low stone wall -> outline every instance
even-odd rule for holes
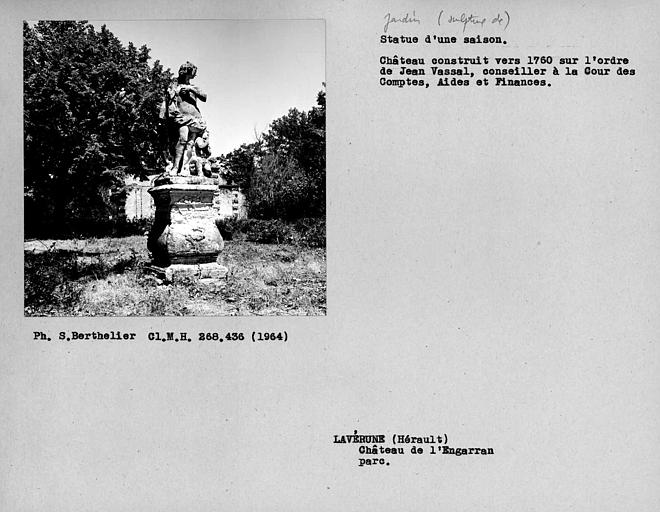
[[[222,219],[233,217],[241,219],[247,218],[247,212],[244,194],[240,191],[238,187],[226,185],[220,185],[214,199],[214,206],[218,212],[218,216]]]
[[[147,192],[152,186],[152,180],[138,181],[133,179],[126,182],[127,192],[125,203],[125,211],[126,219],[130,221],[153,218],[155,210],[154,202],[152,196]]]

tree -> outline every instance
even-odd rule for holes
[[[317,105],[307,112],[292,109],[284,116],[273,121],[258,142],[240,147],[219,159],[229,176],[246,191],[250,216],[257,218],[275,218],[291,220],[307,217],[323,217],[325,213],[325,91],[320,91],[317,96]]]
[[[248,144],[243,144],[231,152],[217,158],[217,160],[225,170],[225,176],[228,181],[240,187],[246,191],[250,189],[252,178],[255,172],[258,160],[262,154],[259,142]]]
[[[314,185],[309,176],[301,168],[298,161],[294,157],[276,154],[266,154],[253,176],[250,190],[248,195],[251,215],[259,218],[293,220],[303,217],[318,216],[318,212],[310,210]]]
[[[24,22],[24,129],[26,234],[72,233],[86,225],[108,222],[121,213],[121,194],[125,175],[143,175],[162,164],[158,114],[163,91],[172,76],[156,61],[149,66],[149,50],[145,45],[138,49],[131,43],[126,47],[103,25],[99,31],[85,21],[42,21],[33,26]]]

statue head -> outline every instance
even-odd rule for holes
[[[181,65],[178,72],[179,77],[187,76],[192,79],[196,76],[197,68],[193,63],[188,61]]]

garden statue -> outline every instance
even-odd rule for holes
[[[218,179],[211,176],[209,133],[197,105],[197,100],[206,101],[207,95],[190,82],[196,75],[197,67],[187,61],[179,70],[178,79],[168,87],[160,115],[165,121],[168,137],[168,149],[172,160],[163,174],[154,179],[153,186],[149,191],[153,198],[156,209],[147,244],[152,256],[152,264],[146,268],[169,283],[190,278],[212,283],[226,276],[228,269],[219,260],[224,243],[217,225],[218,215],[213,201],[218,193]]]
[[[206,131],[206,124],[197,105],[197,100],[206,101],[207,95],[198,87],[189,83],[197,74],[197,67],[189,61],[180,66],[177,80],[168,87],[161,113],[167,125],[167,132],[172,138],[176,137],[176,142],[174,146],[172,166],[169,170],[171,174],[182,175],[189,175],[188,164],[193,152],[193,146],[196,139]]]

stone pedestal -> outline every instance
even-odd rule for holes
[[[213,206],[213,197],[218,187],[215,179],[197,176],[180,177],[176,176],[161,176],[155,180],[153,188],[149,189],[149,193],[153,196],[156,209],[154,223],[148,237],[148,248],[153,258],[153,264],[149,269],[167,281],[172,282],[182,279],[218,279],[226,276],[228,269],[218,263],[219,252],[223,249],[224,242],[216,224],[217,214]]]

